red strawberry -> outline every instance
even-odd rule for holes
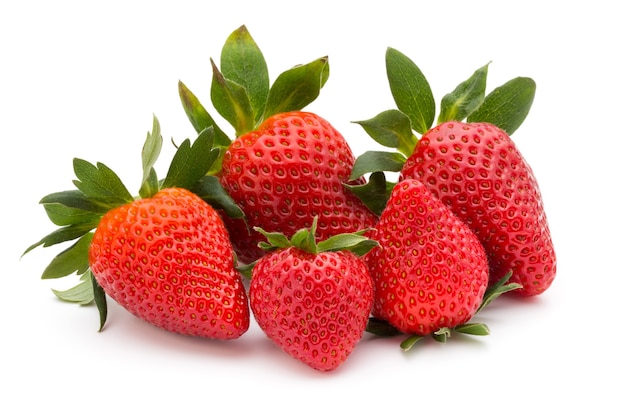
[[[488,267],[485,252],[477,238],[465,224],[459,219],[419,181],[410,179],[399,182],[393,189],[389,200],[371,237],[380,244],[365,256],[374,283],[375,293],[372,313],[375,318],[385,321],[401,332],[424,336],[463,325],[476,313],[480,306],[488,284]]]
[[[304,229],[296,233],[290,242],[284,235],[274,233],[265,235],[276,249],[260,258],[252,270],[250,289],[250,305],[256,321],[268,337],[288,354],[317,370],[328,371],[336,369],[347,359],[364,333],[372,305],[373,287],[366,265],[352,250],[359,254],[363,253],[362,249],[369,250],[375,242],[356,234],[337,235],[317,244],[315,242],[315,219],[310,230]]]
[[[185,189],[170,188],[161,190],[151,198],[142,199],[111,210],[103,216],[94,234],[89,250],[89,263],[96,280],[107,294],[133,314],[157,326],[173,332],[189,335],[223,339],[232,339],[241,336],[249,327],[249,314],[246,294],[238,272],[234,267],[233,253],[227,231],[216,211],[199,197]]]
[[[341,134],[324,119],[313,113],[294,111],[271,116],[257,130],[238,137],[225,152],[220,179],[222,184],[246,215],[248,224],[269,231],[292,235],[299,229],[310,227],[312,218],[318,217],[317,238],[323,240],[333,235],[357,231],[375,225],[376,217],[345,185],[349,180],[355,159],[349,146]],[[240,220],[227,220],[234,246],[243,262],[249,262],[262,255],[257,245],[264,237],[258,232],[247,233]],[[238,232],[233,222],[240,222]]]
[[[189,189],[196,189],[208,199],[222,202],[219,208],[230,212],[236,205],[215,188],[218,179],[204,175],[218,156],[210,153],[213,137],[211,129],[202,133],[193,144],[188,140],[182,141],[175,154],[166,177],[159,181],[153,168],[162,147],[160,128],[155,117],[153,130],[144,144],[142,155],[144,174],[138,198],[133,197],[115,173],[103,164],[93,165],[81,159],[74,159],[75,184],[77,189],[50,194],[41,200],[52,222],[61,227],[26,250],[76,240],[69,248],[59,254],[44,271],[43,278],[59,278],[76,272],[82,275],[79,284],[67,291],[54,291],[62,299],[88,305],[94,300],[100,311],[100,327],[104,326],[107,314],[106,294],[137,316],[161,328],[182,334],[221,339],[235,339],[248,330],[250,316],[246,293],[239,273],[235,268],[235,255],[227,231],[216,210]]]
[[[514,272],[510,281],[521,284],[523,288],[516,290],[517,294],[528,296],[540,295],[551,285],[556,273],[556,257],[538,185],[532,170],[507,133],[490,123],[466,123],[452,121],[442,123],[424,134],[401,170],[400,178],[418,178],[460,218],[474,231],[485,248],[489,261],[492,283],[504,276],[510,269]]]

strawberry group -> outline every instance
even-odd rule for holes
[[[57,229],[25,250],[71,242],[44,270],[42,278],[61,278],[75,273],[81,277],[76,287],[54,293],[63,300],[98,306],[101,330],[107,319],[107,297],[144,321],[170,332],[213,339],[238,339],[248,331],[252,317],[267,337],[289,355],[318,371],[332,371],[345,362],[366,332],[379,335],[408,334],[401,346],[406,350],[426,335],[444,342],[452,331],[476,335],[488,335],[488,327],[471,319],[501,293],[537,297],[550,287],[556,275],[556,257],[537,179],[511,137],[526,118],[534,98],[535,82],[520,76],[486,94],[487,64],[443,97],[437,122],[435,101],[426,78],[408,57],[389,47],[386,56],[388,83],[397,107],[357,123],[374,139],[394,152],[368,151],[356,158],[344,136],[319,114],[302,110],[316,98],[330,75],[327,56],[282,72],[271,84],[264,56],[243,25],[228,36],[221,53],[219,66],[211,59],[213,74],[210,92],[212,106],[234,131],[231,138],[184,83],[177,83],[181,104],[198,137],[178,144],[166,177],[158,179],[154,166],[163,145],[157,118],[142,150],[143,177],[137,196],[132,196],[114,172],[103,164],[74,159],[75,189],[49,194],[40,201]],[[386,179],[387,171],[399,174],[396,183]]]

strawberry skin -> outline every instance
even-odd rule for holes
[[[115,208],[104,215],[94,234],[89,250],[89,263],[96,280],[108,295],[131,313],[161,328],[181,334],[220,339],[234,339],[246,332],[249,326],[249,313],[247,296],[240,277],[234,266],[233,252],[226,229],[216,211],[193,193],[181,188],[168,188],[160,191],[152,197],[143,199]]]
[[[256,130],[241,136],[234,140],[225,153],[222,166],[221,183],[245,214],[250,231],[241,220],[225,219],[235,249],[240,259],[245,262],[252,262],[264,253],[256,245],[264,239],[259,233],[252,231],[252,227],[260,227],[267,231],[279,232],[289,236],[302,228],[311,227],[311,219],[318,216],[317,238],[324,239],[336,234],[353,232],[375,225],[376,217],[357,196],[345,188],[344,183],[348,183],[355,159],[350,147],[341,134],[324,119],[313,113],[294,111],[271,116]]]
[[[288,354],[315,369],[323,371],[333,370],[345,362],[364,333],[373,301],[373,285],[366,266],[362,259],[345,250],[312,254],[295,247],[289,247],[269,253],[260,259],[253,269],[250,287],[250,305],[256,321],[268,337]]]
[[[377,318],[386,321],[401,332],[425,336],[444,328],[452,328],[465,323],[474,315],[480,306],[488,284],[488,265],[485,252],[477,238],[465,224],[459,219],[418,180],[409,179],[400,182],[394,187],[387,205],[381,214],[379,222],[370,237],[380,243],[365,256],[374,284],[375,292],[372,315]]]
[[[400,178],[418,178],[460,218],[473,230],[485,248],[489,261],[491,282],[497,281],[509,271],[513,272],[510,282],[519,283],[524,287],[513,292],[519,295],[532,296],[543,293],[551,284],[556,274],[556,257],[537,181],[531,169],[511,139],[504,131],[489,123],[467,123],[450,121],[440,124],[423,135],[400,173]]]

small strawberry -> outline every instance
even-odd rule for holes
[[[268,337],[286,353],[317,370],[324,371],[334,370],[344,363],[364,334],[372,305],[373,290],[372,281],[365,264],[359,256],[371,249],[375,242],[358,234],[340,234],[316,244],[315,235],[316,220],[314,218],[311,229],[300,229],[289,241],[284,235],[277,233],[268,233],[258,228],[268,239],[265,249],[271,251],[258,260],[251,271],[250,296],[250,305],[256,321]]]
[[[442,99],[440,113],[435,127],[431,127],[435,119],[435,103],[428,82],[417,66],[399,51],[389,48],[386,57],[388,81],[398,109],[385,111],[371,119],[359,122],[370,135],[382,145],[398,149],[397,153],[370,151],[358,157],[351,177],[359,177],[370,171],[378,185],[370,185],[378,190],[377,194],[388,196],[389,184],[384,181],[384,171],[400,172],[398,180],[413,178],[421,180],[430,191],[447,205],[478,237],[486,251],[490,267],[490,285],[493,285],[509,272],[512,272],[511,282],[522,286],[511,293],[524,296],[540,295],[549,288],[556,275],[556,257],[537,181],[530,166],[520,153],[510,136],[524,121],[531,107],[536,87],[532,78],[516,77],[485,96],[487,65],[481,68]],[[418,140],[414,132],[422,135]]]
[[[188,139],[179,146],[166,177],[159,182],[153,167],[163,144],[158,123],[155,117],[153,130],[143,148],[144,175],[139,198],[133,198],[115,173],[103,164],[93,165],[81,159],[74,159],[75,183],[77,189],[48,195],[41,200],[51,220],[61,227],[30,247],[27,252],[40,245],[47,246],[77,239],[76,243],[56,257],[43,273],[43,278],[60,278],[76,272],[82,276],[79,284],[69,291],[55,291],[61,299],[87,304],[95,301],[99,309],[102,329],[106,320],[106,294],[130,312],[155,326],[181,334],[220,339],[234,339],[246,332],[249,326],[249,313],[247,296],[239,273],[235,268],[234,254],[227,231],[216,210],[188,188],[213,196],[226,203],[222,208],[235,205],[224,196],[210,192],[219,185],[217,179],[203,175],[213,162],[210,156],[212,129],[202,132],[193,145]]]
[[[224,218],[240,262],[251,263],[263,254],[257,244],[265,239],[254,227],[290,236],[302,228],[309,228],[313,217],[319,217],[318,238],[323,239],[336,234],[356,231],[374,225],[376,217],[352,192],[350,187],[364,183],[362,178],[349,181],[355,158],[346,140],[330,123],[318,115],[301,110],[317,97],[329,74],[328,58],[324,57],[281,73],[271,85],[264,56],[246,28],[242,26],[233,32],[226,41],[222,50],[220,69],[213,62],[213,78],[211,86],[211,99],[214,109],[233,126],[235,139],[231,139],[222,131],[199,101],[183,83],[179,83],[179,92],[184,109],[193,126],[199,131],[211,126],[217,131],[215,144],[221,156],[212,170],[244,213],[243,218]]]
[[[486,291],[488,282],[488,265],[484,250],[477,238],[467,226],[459,219],[419,181],[410,179],[399,182],[393,189],[389,200],[374,231],[369,236],[380,244],[365,256],[374,284],[375,291],[372,316],[388,323],[400,332],[424,336],[456,328],[467,323],[479,309]]]

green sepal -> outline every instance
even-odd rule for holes
[[[369,173],[376,172],[400,172],[407,159],[406,156],[398,152],[376,151],[367,151],[357,157],[353,166],[350,177],[350,180],[355,180]]]
[[[329,76],[329,70],[328,57],[323,57],[306,64],[296,66],[280,74],[271,86],[265,112],[263,118],[266,119],[273,115],[284,112],[301,110],[316,99]]]
[[[441,343],[446,343],[451,334],[451,330],[447,327],[442,327],[431,334],[434,340],[435,340]]]
[[[214,107],[222,117],[230,123],[235,130],[236,137],[255,129],[255,120],[251,103],[246,90],[243,86],[235,82],[224,77],[212,59],[211,63],[213,70],[213,77],[211,85],[211,100]]]
[[[86,233],[81,237],[71,246],[57,255],[45,269],[42,275],[41,279],[47,279],[64,277],[76,272],[76,273],[81,274],[88,270],[89,266],[88,261],[88,253],[89,247],[94,233]]]
[[[367,207],[371,211],[379,217],[386,206],[395,183],[387,181],[384,172],[379,171],[371,174],[367,182],[368,183],[356,185],[344,184],[344,186],[357,196]]]
[[[378,143],[386,147],[397,149],[401,153],[407,157],[411,155],[417,143],[418,139],[413,133],[411,126],[411,121],[407,115],[398,110],[392,109],[380,113],[371,119],[353,122],[360,125],[366,132],[371,137]]]
[[[263,55],[261,51],[247,29],[245,24],[231,33],[227,39],[222,49],[220,59],[220,69],[225,78],[232,81],[245,89],[252,111],[252,116],[253,120],[257,121],[262,117],[266,104],[269,92],[269,77],[267,65]]]
[[[362,256],[378,244],[376,241],[369,239],[364,236],[367,230],[363,230],[352,233],[343,233],[332,236],[322,241],[317,242],[315,237],[317,227],[318,217],[314,216],[311,228],[302,228],[295,232],[290,239],[280,232],[268,232],[259,227],[254,227],[254,230],[262,234],[266,238],[266,242],[259,242],[259,247],[265,250],[272,250],[293,247],[298,248],[308,253],[315,254],[323,252],[346,250],[350,251],[358,256]]]
[[[148,133],[142,149],[141,157],[143,174],[139,193],[142,198],[150,197],[158,191],[159,183],[156,173],[153,167],[159,156],[162,148],[163,138],[162,140],[160,125],[157,118],[153,114],[153,126],[152,131]]]
[[[523,287],[520,283],[508,282],[512,276],[512,271],[508,271],[503,277],[499,279],[496,283],[489,287],[483,297],[483,300],[476,313],[477,313],[485,308],[493,301],[501,295],[505,293],[519,289]]]
[[[244,213],[222,186],[217,177],[210,175],[205,175],[196,182],[196,183],[189,189],[216,209],[222,209],[230,218],[239,219],[244,219]]]
[[[100,286],[95,277],[91,271],[88,272],[91,277],[91,282],[93,290],[94,301],[97,307],[99,313],[100,325],[98,331],[102,331],[106,322],[108,311],[106,296],[104,289]]]
[[[420,336],[414,334],[405,339],[401,342],[400,347],[403,351],[408,351],[412,349],[416,343],[424,339],[424,336]]]
[[[89,270],[82,274],[77,285],[66,290],[60,290],[52,289],[52,291],[57,297],[63,301],[83,305],[88,305],[94,301],[94,293],[91,278],[92,274]]]
[[[484,100],[486,92],[486,83],[489,63],[474,72],[471,77],[457,86],[454,91],[444,96],[441,101],[438,123],[455,120],[456,121],[462,121],[470,114],[480,107]]]
[[[69,225],[55,230],[37,242],[28,247],[24,252],[22,256],[34,249],[40,246],[47,247],[57,244],[77,239],[84,235],[88,232],[97,227],[97,222],[92,223],[84,223],[73,225]]]
[[[45,203],[43,205],[49,219],[57,226],[66,226],[76,224],[76,225],[83,224],[97,224],[101,218],[103,214],[102,212],[93,212],[71,207],[58,203]]]
[[[454,327],[454,331],[459,333],[478,336],[485,336],[490,334],[490,330],[489,330],[488,326],[482,323],[466,323],[461,325]]]
[[[430,85],[422,72],[414,62],[396,49],[388,48],[386,52],[386,68],[388,81],[393,98],[399,110],[408,116],[411,122],[412,129],[423,135],[431,126],[435,117],[436,105]]]
[[[219,149],[213,147],[213,141],[214,137],[213,128],[209,127],[201,132],[193,143],[188,139],[184,140],[179,146],[171,162],[165,178],[161,184],[161,189],[176,187],[190,189],[209,171],[212,165],[219,154]]]
[[[110,204],[88,197],[86,194],[79,190],[69,190],[52,193],[42,198],[39,202],[41,204],[46,208],[47,206],[60,205],[71,209],[75,209],[79,212],[83,212],[103,214],[110,210]]]
[[[528,114],[533,103],[536,89],[536,85],[533,79],[526,77],[517,77],[496,88],[486,96],[482,105],[468,116],[468,122],[485,122],[490,123],[499,127],[510,135],[514,133],[524,121]]]
[[[369,317],[366,326],[366,332],[377,336],[388,337],[404,334],[386,321],[373,317]]]
[[[133,201],[133,197],[117,175],[109,167],[102,163],[98,163],[94,165],[84,160],[75,157],[73,161],[74,169],[77,180],[72,181],[76,187],[88,197],[110,208],[114,208]]]
[[[178,88],[181,103],[188,118],[197,133],[199,133],[209,127],[213,127],[215,136],[214,141],[216,145],[227,147],[232,141],[220,128],[205,108],[198,99],[187,87],[182,81],[178,81]]]

